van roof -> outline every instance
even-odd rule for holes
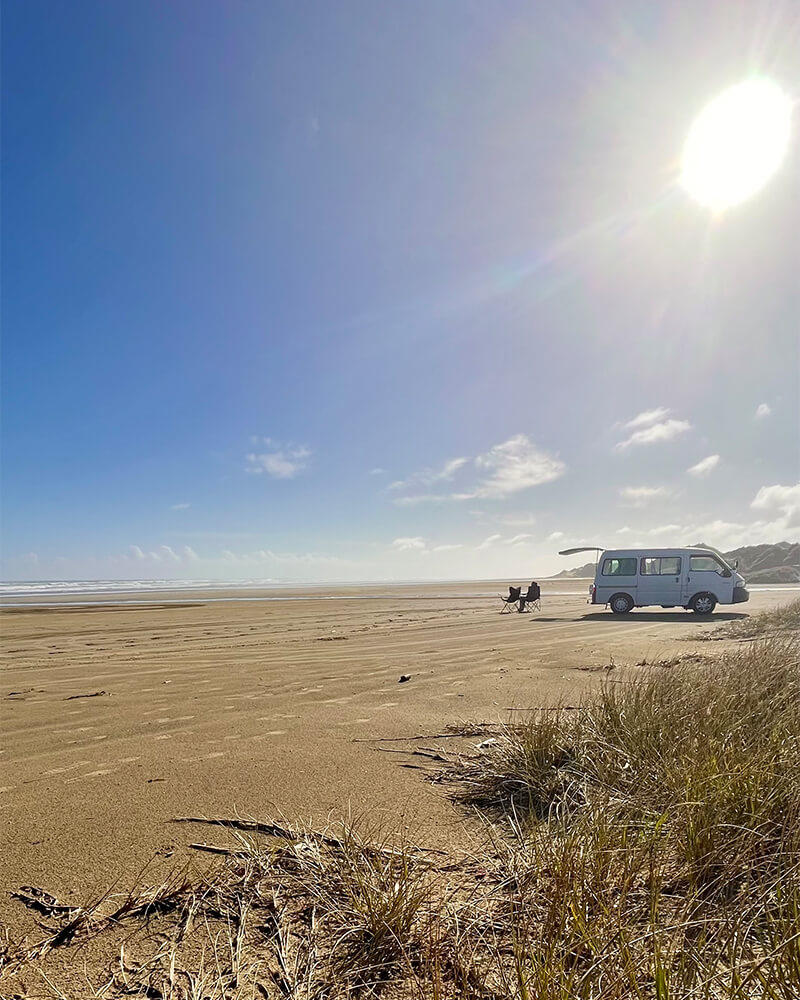
[[[636,556],[649,555],[688,554],[708,554],[716,556],[718,555],[714,550],[695,546],[691,547],[644,547],[624,549],[608,549],[603,551],[603,557],[622,555]]]

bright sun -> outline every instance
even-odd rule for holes
[[[692,125],[683,151],[682,185],[694,199],[716,211],[723,210],[744,200],[759,190],[780,167],[789,143],[792,109],[792,102],[775,83],[765,79],[752,79],[726,90],[707,105]]]

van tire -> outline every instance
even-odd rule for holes
[[[698,615],[709,615],[713,613],[717,603],[716,599],[712,594],[704,592],[694,595],[689,603],[689,607],[691,611]]]
[[[628,594],[620,593],[612,596],[609,600],[609,604],[612,612],[617,615],[627,614],[631,612],[634,606],[634,601]]]

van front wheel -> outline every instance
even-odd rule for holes
[[[613,613],[619,615],[628,613],[634,608],[634,603],[631,597],[626,594],[616,594],[609,601],[610,607]]]
[[[710,615],[714,610],[716,606],[716,599],[710,593],[702,593],[694,596],[690,602],[689,607],[695,614],[702,615]]]

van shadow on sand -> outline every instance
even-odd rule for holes
[[[586,621],[605,621],[617,623],[624,622],[673,622],[679,621],[692,622],[710,622],[715,623],[738,620],[750,617],[748,613],[734,612],[713,613],[709,615],[698,615],[677,609],[673,611],[651,612],[634,611],[627,614],[618,615],[608,612],[598,612],[586,614],[577,620]]]

